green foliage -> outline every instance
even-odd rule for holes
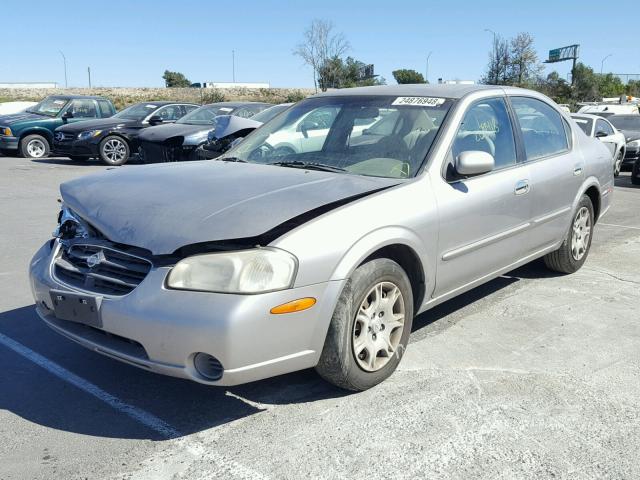
[[[399,69],[392,72],[394,78],[398,84],[422,84],[427,83],[424,78],[422,74],[414,70],[410,69]]]
[[[365,65],[364,63],[351,57],[347,57],[344,61],[342,58],[335,56],[323,63],[318,70],[318,84],[324,92],[329,88],[348,88],[362,86],[380,85],[385,83],[384,78],[363,78],[362,75]]]
[[[202,97],[202,104],[208,104],[212,103],[225,102],[225,97],[224,93],[223,93],[218,90],[214,88],[201,89]]]
[[[191,83],[185,76],[185,75],[179,72],[173,72],[166,69],[162,78],[164,79],[166,87],[171,88],[190,87]]]
[[[284,100],[285,101],[281,103],[295,103],[302,100],[307,97],[299,90],[295,90],[297,91],[290,92],[285,96]]]

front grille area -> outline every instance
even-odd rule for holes
[[[62,132],[56,132],[54,138],[56,142],[68,142],[72,141],[76,138],[77,134],[68,133]]]
[[[152,266],[151,262],[145,259],[122,251],[98,245],[74,244],[68,247],[61,246],[60,252],[54,262],[54,274],[61,281],[72,287],[104,295],[124,295],[130,292],[139,285],[149,272]]]
[[[195,150],[195,146],[182,146],[182,137],[179,137],[179,140],[174,139],[170,139],[162,143],[140,141],[140,159],[145,163],[170,162],[186,161],[196,159],[194,154]]]

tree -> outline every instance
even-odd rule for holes
[[[191,83],[185,76],[184,74],[177,72],[173,72],[166,69],[163,76],[165,82],[165,86],[169,88],[176,87],[190,87]]]
[[[424,78],[422,74],[414,70],[408,69],[399,69],[392,72],[394,78],[398,84],[422,84],[427,83]]]
[[[318,85],[324,91],[329,88],[347,88],[361,86],[383,85],[385,82],[384,78],[370,77],[363,77],[366,64],[352,57],[348,57],[344,60],[338,57],[334,57],[329,59],[319,67],[318,76]]]
[[[537,54],[533,46],[534,39],[529,33],[523,32],[510,40],[509,44],[508,67],[508,76],[510,84],[520,86],[527,86],[535,81],[543,69],[542,65],[539,63]]]
[[[293,51],[294,55],[300,56],[305,64],[309,65],[313,70],[314,82],[314,86],[317,92],[320,69],[324,68],[329,79],[333,78],[334,73],[330,70],[337,65],[330,65],[330,62],[334,62],[336,58],[339,59],[349,50],[350,46],[348,42],[342,33],[334,33],[334,28],[332,22],[317,19],[312,21],[310,27],[305,30],[302,41]]]
[[[494,38],[492,50],[489,54],[489,63],[485,74],[480,83],[498,85],[505,85],[509,83],[510,51],[509,46],[509,42],[498,35],[495,35]]]
[[[555,71],[549,73],[546,79],[539,79],[537,84],[533,85],[532,87],[548,96],[558,103],[572,103],[571,99],[572,95],[571,85]]]

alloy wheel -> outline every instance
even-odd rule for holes
[[[588,249],[591,232],[591,217],[588,208],[583,206],[577,213],[573,223],[572,231],[571,250],[574,260],[578,261],[582,259]]]
[[[385,366],[396,352],[400,343],[405,322],[405,306],[403,296],[398,286],[391,282],[385,281],[377,284],[369,290],[357,311],[353,327],[352,338],[352,346],[354,355],[359,367],[368,372],[376,372]]]
[[[620,173],[623,159],[623,155],[622,150],[618,155],[615,162],[614,169],[614,176],[618,176]]]
[[[31,158],[41,158],[45,154],[46,148],[43,142],[37,138],[29,141],[27,145],[27,152]]]
[[[117,139],[110,139],[104,144],[103,149],[103,153],[106,158],[111,162],[119,162],[125,159],[126,151],[126,147],[123,142]]]

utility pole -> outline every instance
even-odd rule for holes
[[[92,88],[91,81],[91,72],[90,67],[87,67],[88,74],[88,78],[89,88],[90,89]]]
[[[429,59],[433,52],[431,50],[427,56],[426,63],[426,72],[425,79],[426,83],[429,83],[428,79],[429,71]]]
[[[64,54],[60,49],[59,52],[61,55],[63,59],[64,68],[65,80],[65,88],[68,88],[67,73],[66,58]]]
[[[488,32],[493,34],[493,47],[494,69],[494,84],[497,85],[498,83],[498,71],[499,59],[497,58],[498,54],[497,47],[497,35],[493,30],[486,28],[483,31]]]
[[[232,73],[233,83],[235,83],[235,50],[232,50]]]
[[[608,58],[612,56],[612,54],[609,54],[603,58],[601,62],[601,66],[600,73],[602,76],[603,72],[603,67],[604,63]]]

